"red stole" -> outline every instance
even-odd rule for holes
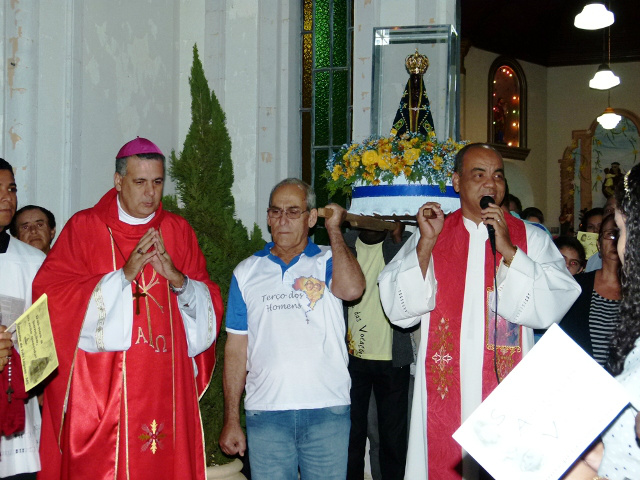
[[[148,292],[140,301],[140,315],[134,312],[132,344],[126,352],[87,353],[77,347],[80,332],[89,300],[104,275],[122,267],[142,235],[151,227],[161,228],[166,247],[177,269],[194,279],[205,283],[209,289],[217,322],[211,326],[219,331],[222,315],[222,302],[219,289],[208,277],[205,260],[193,231],[182,218],[159,209],[150,223],[137,226],[126,225],[118,220],[115,190],[110,190],[93,209],[80,212],[70,219],[34,280],[33,293],[35,299],[45,292],[49,295],[49,307],[60,365],[56,375],[46,389],[41,444],[42,469],[38,479],[123,479],[128,478],[205,479],[205,462],[198,399],[209,384],[215,360],[215,345],[195,358],[199,374],[195,377],[192,361],[187,354],[186,335],[175,296],[169,292],[168,282],[147,265],[141,276],[141,289]]]
[[[462,449],[451,436],[461,424],[460,352],[461,344],[461,326],[469,243],[469,234],[463,223],[462,213],[460,209],[446,217],[444,226],[433,251],[434,272],[437,280],[436,307],[430,314],[429,332],[425,363],[427,394],[427,426],[428,468],[430,477],[444,480],[461,478]],[[493,335],[494,316],[488,307],[489,296],[493,289],[494,258],[488,239],[485,248],[485,309],[483,317],[485,326],[482,395],[483,400],[497,385],[494,368],[494,354]],[[499,317],[498,322],[498,369],[502,380],[521,359],[521,326],[512,324]],[[527,253],[526,230],[523,222],[510,215],[505,215],[512,243]],[[502,257],[497,253],[497,266]]]

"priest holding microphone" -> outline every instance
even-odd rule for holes
[[[504,164],[501,155],[489,145],[476,143],[463,147],[457,155],[452,182],[460,196],[461,208],[445,217],[438,203],[429,202],[422,206],[417,214],[419,229],[380,274],[379,283],[382,304],[390,321],[404,329],[421,322],[421,335],[414,393],[405,478],[459,479],[474,480],[482,477],[481,469],[450,436],[534,345],[533,328],[545,328],[560,320],[580,293],[580,288],[566,268],[563,258],[547,234],[504,212],[500,207],[505,194]]]

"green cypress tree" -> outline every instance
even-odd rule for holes
[[[225,123],[225,115],[214,92],[210,90],[198,54],[197,45],[193,47],[194,58],[189,80],[192,100],[192,122],[180,155],[172,151],[169,173],[177,185],[178,197],[164,197],[163,208],[182,215],[195,230],[200,246],[206,258],[209,276],[220,286],[225,306],[233,270],[238,263],[264,246],[261,230],[255,223],[250,236],[242,222],[235,217],[235,203],[231,191],[234,179],[230,139]],[[223,327],[216,343],[217,361],[212,381],[200,404],[204,432],[207,461],[219,464],[229,461],[220,450],[218,440],[223,423],[222,367],[226,335]]]

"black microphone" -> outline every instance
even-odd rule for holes
[[[486,225],[493,255],[495,256],[496,254],[495,231],[494,227],[489,224]],[[480,205],[482,209],[488,208],[490,203],[494,203],[494,199],[489,196],[483,196],[480,201]]]

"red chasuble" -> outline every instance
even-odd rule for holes
[[[198,400],[209,384],[215,361],[215,344],[196,357],[197,377],[194,372],[193,359],[188,357],[186,334],[175,296],[169,289],[168,281],[155,272],[150,264],[146,265],[140,278],[140,289],[147,294],[140,299],[140,314],[134,309],[132,344],[128,351],[88,353],[78,348],[79,337],[87,306],[93,294],[100,309],[100,281],[105,274],[121,268],[139,240],[150,227],[161,229],[165,245],[177,269],[191,278],[207,284],[215,312],[210,312],[211,327],[219,331],[222,315],[222,302],[219,289],[208,277],[205,260],[192,229],[184,219],[159,208],[151,221],[144,225],[130,226],[118,220],[116,192],[113,188],[93,208],[79,212],[70,219],[36,277],[33,286],[34,299],[47,292],[52,326],[60,365],[53,381],[46,387],[41,444],[42,469],[38,479],[205,479],[205,464],[202,429]]]
[[[462,314],[470,235],[464,225],[461,208],[447,217],[433,252],[434,272],[437,280],[436,307],[430,314],[429,332],[425,363],[427,394],[427,436],[429,477],[445,480],[461,479],[462,448],[451,436],[462,423],[461,414],[460,358]],[[484,289],[485,293],[484,326],[484,356],[482,374],[482,396],[483,400],[497,385],[494,367],[494,333],[495,317],[488,304],[493,288],[494,259],[488,239],[485,246]],[[521,359],[521,326],[510,323],[498,316],[497,325],[497,365],[501,381]],[[510,215],[505,215],[512,243],[527,253],[526,230],[523,222]],[[498,266],[502,257],[496,252]]]

